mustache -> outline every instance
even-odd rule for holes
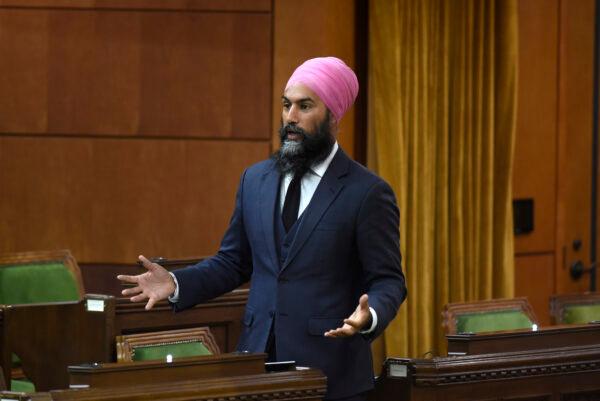
[[[292,133],[300,135],[304,140],[307,136],[306,131],[294,124],[285,124],[287,125],[281,127],[280,130],[280,135],[281,139],[285,139],[285,138],[288,133]]]

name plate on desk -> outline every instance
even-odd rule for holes
[[[585,325],[572,325],[552,326],[530,330],[519,330],[481,333],[470,333],[447,335],[448,345],[448,355],[475,355],[480,354],[531,350],[566,347],[576,345],[584,346],[598,344],[600,337],[600,324],[587,324]]]

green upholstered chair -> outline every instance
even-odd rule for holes
[[[82,299],[84,294],[83,282],[80,270],[74,258],[68,250],[61,250],[57,251],[46,251],[4,254],[0,255],[0,304],[7,305],[71,301],[76,301]],[[4,369],[6,381],[10,383],[10,390],[15,391],[31,392],[36,390],[32,382],[23,379],[20,369],[20,362],[17,355],[12,354],[10,358],[12,362],[12,369]],[[9,377],[6,372],[12,373]]]
[[[533,324],[538,325],[538,321],[529,303],[526,298],[514,298],[512,299],[500,299],[470,302],[464,303],[452,303],[446,305],[442,314],[446,334],[491,332],[532,328]]]
[[[126,335],[116,336],[117,362],[124,362],[154,360],[165,360],[169,354],[174,359],[185,357],[220,354],[219,348],[213,336],[208,327],[196,328]]]
[[[583,293],[581,294],[570,294],[554,295],[550,297],[550,313],[554,324],[586,324],[590,322],[600,321],[600,293]]]

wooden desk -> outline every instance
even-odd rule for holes
[[[11,372],[11,356],[13,352],[20,356],[23,371],[40,392],[50,389],[63,388],[68,387],[68,374],[66,368],[69,364],[77,364],[92,361],[110,361],[114,351],[114,326],[115,301],[113,297],[98,295],[87,295],[82,301],[0,306],[1,325],[0,330],[0,356],[6,382],[10,384]]]
[[[110,388],[95,388],[71,390],[56,390],[44,393],[20,394],[0,392],[0,398],[5,399],[24,401],[173,401],[207,401],[212,400],[245,401],[319,401],[324,397],[326,390],[326,378],[320,371],[312,369],[298,371],[294,370],[275,373],[266,373],[227,377],[199,379],[166,383],[140,384]]]
[[[584,325],[573,325],[549,326],[533,331],[528,329],[522,330],[469,334],[461,334],[447,335],[448,347],[448,355],[470,355],[488,353],[495,353],[511,351],[521,351],[565,347],[572,345],[600,345],[600,324],[588,324]]]
[[[234,352],[241,329],[241,322],[248,295],[248,289],[234,291],[216,299],[176,314],[171,309],[167,302],[161,302],[149,311],[145,311],[143,303],[132,303],[127,299],[116,299],[112,296],[88,295],[81,302],[69,302],[5,306],[0,307],[0,361],[6,382],[10,382],[11,353],[16,353],[21,359],[24,372],[41,391],[68,387],[67,365],[89,362],[116,362],[115,335],[191,327],[209,326],[222,352]],[[106,303],[103,313],[88,312],[87,305],[90,299]]]
[[[164,383],[186,380],[196,380],[200,379],[262,374],[266,373],[265,368],[265,362],[266,354],[230,354],[181,358],[168,363],[161,361],[142,361],[134,362],[86,364],[68,367],[71,386],[87,386],[92,388],[126,386],[145,384]]]
[[[248,297],[249,289],[238,289],[219,297],[181,312],[174,313],[167,301],[158,302],[150,311],[144,309],[145,303],[131,303],[128,298],[119,298],[116,302],[115,335],[127,334],[154,331],[170,330],[184,328],[208,326],[222,352],[234,352],[241,332],[241,323]]]
[[[371,397],[371,401],[429,401],[504,400],[553,401],[600,400],[600,345],[589,345],[488,354],[481,354],[427,359],[388,359],[385,363],[382,375],[376,381],[376,388]]]

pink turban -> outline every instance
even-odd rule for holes
[[[357,78],[354,72],[341,60],[335,57],[321,57],[307,60],[295,70],[286,85],[286,90],[293,85],[300,83],[305,85],[313,91],[324,103],[334,116],[338,123],[354,102],[358,93],[359,86]]]

